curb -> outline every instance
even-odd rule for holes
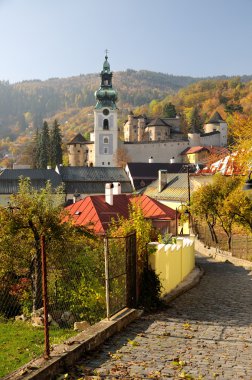
[[[52,380],[60,372],[64,371],[64,368],[72,365],[85,353],[96,348],[100,345],[107,339],[124,328],[130,323],[142,315],[143,311],[136,309],[131,309],[125,308],[114,316],[109,320],[105,319],[99,322],[73,337],[67,340],[62,344],[56,346],[51,353],[51,357],[48,361],[42,357],[36,359],[28,363],[24,366],[2,378],[2,380],[15,380],[19,379],[26,380]]]
[[[167,304],[176,298],[192,288],[197,285],[204,274],[204,270],[203,269],[199,267],[195,267],[184,279],[177,287],[162,297],[162,301],[163,300],[165,304]]]

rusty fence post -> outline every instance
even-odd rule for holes
[[[104,250],[105,268],[105,279],[106,297],[106,306],[107,318],[109,321],[110,317],[110,296],[109,291],[110,293],[109,284],[109,264],[108,243],[108,239],[106,236],[104,239]]]
[[[47,300],[48,296],[47,291],[47,268],[46,261],[45,240],[45,236],[41,234],[40,240],[41,238],[41,248],[42,268],[42,276],[43,294],[43,298],[44,318],[44,342],[45,348],[44,357],[49,360],[50,354],[49,336],[48,315],[48,305]]]

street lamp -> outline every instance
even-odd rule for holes
[[[189,229],[190,232],[190,212],[187,207],[189,207],[185,204],[182,204],[177,207],[176,207],[175,211],[176,223],[176,237],[178,234],[178,216],[179,214],[183,214],[187,216],[188,217]],[[180,232],[180,234],[183,234],[183,225]],[[186,208],[184,211],[182,207]],[[180,209],[181,207],[181,211]]]
[[[252,198],[252,179],[251,177],[252,171],[250,171],[248,178],[245,182],[243,189],[244,191],[249,192],[245,195],[248,195],[249,198]]]

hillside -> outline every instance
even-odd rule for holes
[[[203,124],[210,117],[213,112],[217,110],[225,119],[237,111],[248,116],[252,116],[252,81],[243,82],[241,77],[235,77],[237,78],[225,79],[205,79],[191,84],[184,88],[179,90],[176,94],[168,95],[163,99],[155,102],[150,103],[148,110],[154,116],[158,116],[162,115],[164,105],[170,102],[175,105],[177,112],[187,117],[191,110],[196,107],[198,108]]]
[[[29,145],[37,128],[40,128],[44,118],[51,124],[55,118],[59,121],[65,143],[79,132],[85,133],[91,131],[93,127],[93,108],[95,104],[94,91],[99,88],[100,79],[97,73],[68,78],[54,78],[44,81],[37,80],[20,82],[12,85],[7,82],[0,82],[0,161],[8,154],[8,158],[14,156],[15,161],[26,162],[25,155],[29,156]],[[136,71],[128,69],[124,72],[114,72],[113,85],[118,90],[119,96],[118,106],[119,126],[122,126],[127,114],[130,109],[134,109],[140,113],[144,112],[153,116],[162,116],[164,105],[171,102],[176,106],[177,112],[184,114],[186,118],[196,104],[198,106],[203,122],[213,111],[219,110],[225,118],[227,106],[241,106],[246,114],[252,114],[252,85],[250,81],[252,76],[246,76],[239,78],[231,78],[223,77],[204,79],[181,76],[177,76],[147,71]]]
[[[53,118],[57,115],[64,119],[77,115],[84,107],[94,106],[95,102],[94,93],[99,87],[100,79],[98,74],[89,74],[76,77],[64,78],[54,78],[44,81],[37,80],[29,81],[25,81],[11,85],[7,82],[0,82],[0,138],[7,137],[14,139],[32,122],[35,127],[40,127],[42,119]],[[127,71],[114,73],[113,83],[115,88],[119,90],[119,100],[118,105],[119,109],[131,108],[137,106],[150,102],[153,98],[160,99],[169,94],[175,93],[179,89],[197,80],[189,77],[182,77],[165,74],[146,71],[141,71],[127,70]],[[72,120],[73,127],[78,122],[90,124],[86,118],[84,111],[84,115],[79,115],[76,121]],[[71,129],[72,125],[67,125]]]

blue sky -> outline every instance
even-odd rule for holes
[[[31,79],[46,79],[52,77],[65,77],[100,72],[103,61],[105,48],[109,49],[109,60],[113,71],[125,70],[129,68],[137,70],[144,69],[178,75],[203,76],[252,74],[252,51],[251,47],[252,35],[252,0],[102,0],[0,0],[0,39],[1,43],[0,66],[0,80],[9,80],[11,83]]]

